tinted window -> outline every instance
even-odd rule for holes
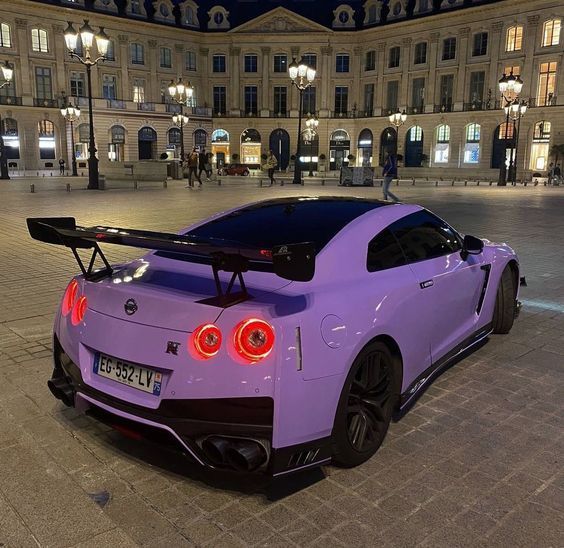
[[[373,272],[401,266],[407,264],[403,252],[391,231],[386,229],[375,237],[371,241],[368,245],[367,262],[367,271]]]
[[[461,246],[458,234],[442,220],[427,211],[419,211],[395,222],[390,228],[398,240],[409,263],[416,262],[446,255],[460,250]]]

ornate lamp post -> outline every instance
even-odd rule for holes
[[[513,129],[515,136],[515,146],[511,153],[510,166],[512,165],[513,169],[509,173],[509,179],[514,187],[516,183],[517,165],[517,158],[521,119],[526,113],[528,106],[527,102],[523,100],[521,101],[516,99],[510,104],[505,106],[504,109],[506,116],[510,118],[513,122]],[[512,155],[514,150],[514,156]]]
[[[313,178],[313,163],[311,154],[313,146],[313,141],[317,135],[318,128],[319,124],[319,120],[315,116],[311,116],[305,121],[306,129],[304,132],[304,136],[310,141],[310,154],[309,171],[308,176]]]
[[[78,120],[81,112],[79,107],[68,102],[68,100],[64,95],[64,105],[61,109],[61,114],[66,120],[70,122],[71,136],[72,160],[72,176],[78,176],[77,169],[76,154],[75,150],[74,129],[74,122]]]
[[[66,45],[71,58],[75,58],[86,67],[87,75],[88,108],[89,116],[89,156],[88,160],[89,176],[88,189],[99,189],[98,159],[96,153],[93,119],[92,100],[91,69],[101,61],[105,61],[109,43],[109,38],[104,31],[103,27],[100,27],[100,31],[95,36],[95,31],[91,28],[87,19],[86,18],[78,33],[69,21],[68,26],[64,34]],[[84,58],[76,53],[77,44],[79,33],[85,53]],[[99,54],[98,58],[93,58],[92,53],[94,39],[95,37],[97,50]]]
[[[407,115],[404,109],[401,113],[398,108],[396,113],[392,113],[389,117],[389,121],[396,129],[396,148],[395,153],[397,157],[399,146],[399,128],[405,123],[407,119]]]
[[[190,82],[186,85],[182,82],[182,78],[178,78],[180,79],[175,83],[171,80],[168,90],[171,98],[176,104],[180,105],[180,113],[173,116],[173,122],[180,127],[181,153],[181,161],[183,161],[185,157],[184,138],[184,134],[183,127],[188,123],[189,119],[188,117],[184,115],[184,107],[193,96],[194,89]]]
[[[503,108],[506,114],[506,119],[504,141],[504,150],[506,150],[508,136],[509,120],[509,109],[505,108],[509,106],[518,98],[523,86],[523,82],[519,76],[515,77],[511,71],[508,77],[504,72],[498,83]],[[506,152],[500,167],[500,172],[498,182],[498,186],[505,186],[507,183]],[[509,168],[509,173],[512,174],[513,164],[513,152],[511,150]]]
[[[303,97],[304,91],[312,85],[315,79],[316,74],[316,70],[305,63],[303,59],[297,64],[295,57],[288,68],[289,76],[293,85],[299,90],[299,112],[297,142],[297,149],[294,173],[293,184],[301,184],[301,166],[300,164],[302,132],[301,126],[302,122],[303,106]]]
[[[0,117],[0,179],[5,180],[10,179],[8,168],[8,161],[5,147],[3,137],[3,129]],[[0,67],[4,79],[4,83],[0,84],[0,89],[10,84],[13,78],[13,66],[7,61],[2,65]]]

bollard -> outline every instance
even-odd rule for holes
[[[166,190],[167,186],[167,182],[165,179],[163,182],[163,188],[165,188]]]
[[[415,186],[415,179],[413,176],[412,181],[412,186]]]
[[[467,186],[468,182],[469,181],[465,180],[464,185],[465,186]]]
[[[321,185],[324,186],[325,186],[325,179],[323,178],[321,182]]]
[[[68,182],[66,185],[66,191],[69,192],[71,191],[71,186]]]
[[[399,187],[399,179],[400,178],[396,179],[396,187]]]
[[[262,179],[260,179],[259,182],[259,187],[262,188]]]
[[[451,185],[453,187],[455,183],[455,181],[453,178]]]
[[[301,179],[301,185],[304,186],[305,186],[305,179]]]
[[[218,186],[221,186],[222,182],[221,184],[221,179],[218,179]]]
[[[438,181],[439,180],[435,181],[435,186],[438,187]]]
[[[32,182],[32,184],[30,184],[30,192],[33,193],[35,192],[35,186]]]
[[[476,187],[477,186],[481,185],[480,184],[480,181],[478,179]]]
[[[138,188],[138,183],[135,179],[134,184],[134,190],[137,190]]]
[[[37,177],[39,177],[39,170],[37,173]]]
[[[43,178],[45,178],[45,173],[43,173]]]

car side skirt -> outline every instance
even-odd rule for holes
[[[406,390],[401,394],[398,408],[394,414],[394,420],[396,421],[402,418],[432,382],[446,370],[456,363],[456,359],[461,357],[461,355],[474,347],[487,338],[491,334],[494,324],[490,323],[478,330],[434,363],[416,378]]]

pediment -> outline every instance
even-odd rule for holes
[[[252,20],[237,27],[230,32],[235,33],[290,33],[329,32],[329,29],[321,25],[291,11],[282,7],[278,7]]]

